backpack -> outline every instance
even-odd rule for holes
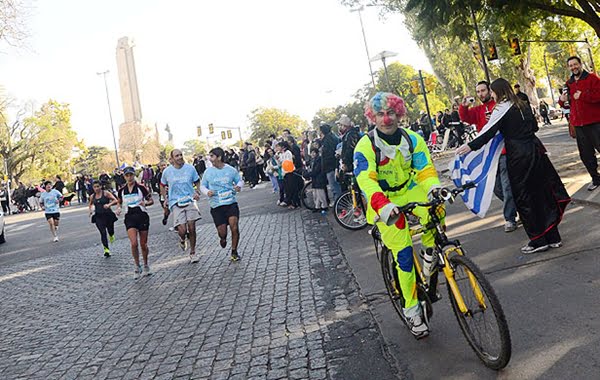
[[[379,173],[379,164],[381,160],[381,151],[375,144],[374,137],[374,133],[375,129],[368,132],[368,136],[371,142],[373,148],[375,152],[376,168],[376,172]],[[400,132],[401,130],[402,137],[408,141],[409,149],[411,156],[414,152],[414,146],[409,134],[404,128],[400,127]],[[402,189],[406,185],[410,179],[398,186],[393,187],[385,186],[386,188],[382,187],[382,191],[398,191]]]

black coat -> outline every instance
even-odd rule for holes
[[[544,146],[534,133],[539,129],[529,106],[521,110],[514,104],[500,121],[468,144],[474,150],[479,149],[499,132],[503,135],[505,144],[508,174],[517,210],[522,221],[525,230],[531,240],[542,237],[549,229],[559,224],[570,198],[560,178],[548,157]]]
[[[344,135],[342,139],[342,147],[341,158],[342,162],[346,167],[349,172],[353,171],[354,151],[356,145],[361,138],[359,128],[353,127],[347,131]]]
[[[312,187],[315,189],[326,189],[327,185],[327,178],[325,172],[322,171],[322,159],[319,155],[313,160],[309,174],[312,181]]]
[[[324,136],[321,142],[322,145],[321,150],[322,165],[322,169],[324,173],[329,173],[337,168],[337,161],[335,156],[335,152],[339,139],[331,132]]]

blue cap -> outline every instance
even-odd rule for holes
[[[135,169],[133,167],[129,166],[125,168],[124,167],[123,173],[126,174],[134,174],[135,176]]]

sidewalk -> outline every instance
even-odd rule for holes
[[[133,267],[127,239],[119,239],[113,247],[113,257],[104,259],[86,249],[73,250],[48,257],[0,267],[0,297],[2,301],[2,318],[0,322],[0,378],[7,379],[280,379],[390,379],[398,376],[383,342],[380,331],[325,218],[305,212],[265,213],[270,210],[260,210],[264,214],[241,217],[241,262],[229,263],[227,250],[219,248],[214,226],[208,223],[198,226],[200,262],[192,265],[176,246],[175,234],[167,232],[151,235],[149,245],[154,275],[133,281]]]
[[[548,155],[560,176],[568,192],[571,196],[574,202],[600,208],[600,187],[592,192],[587,191],[587,187],[591,180],[580,158],[575,140],[570,137],[565,123],[557,124],[547,127],[542,127],[537,134],[540,139],[544,144],[548,151]],[[442,154],[434,159],[435,164],[441,179],[449,181],[448,165],[454,158],[454,153],[450,151]]]

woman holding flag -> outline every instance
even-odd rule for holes
[[[546,150],[542,143],[535,135],[538,128],[530,107],[516,96],[509,82],[500,77],[491,83],[491,94],[497,104],[488,122],[481,131],[477,138],[459,148],[456,153],[467,156],[456,158],[452,168],[452,177],[456,185],[472,180],[477,184],[477,188],[465,193],[465,204],[480,216],[484,216],[490,201],[493,188],[487,179],[495,180],[495,173],[502,146],[506,147],[508,173],[517,209],[523,223],[524,228],[530,240],[521,250],[525,254],[535,253],[562,246],[558,227],[566,207],[571,200],[559,176],[546,154]]]

